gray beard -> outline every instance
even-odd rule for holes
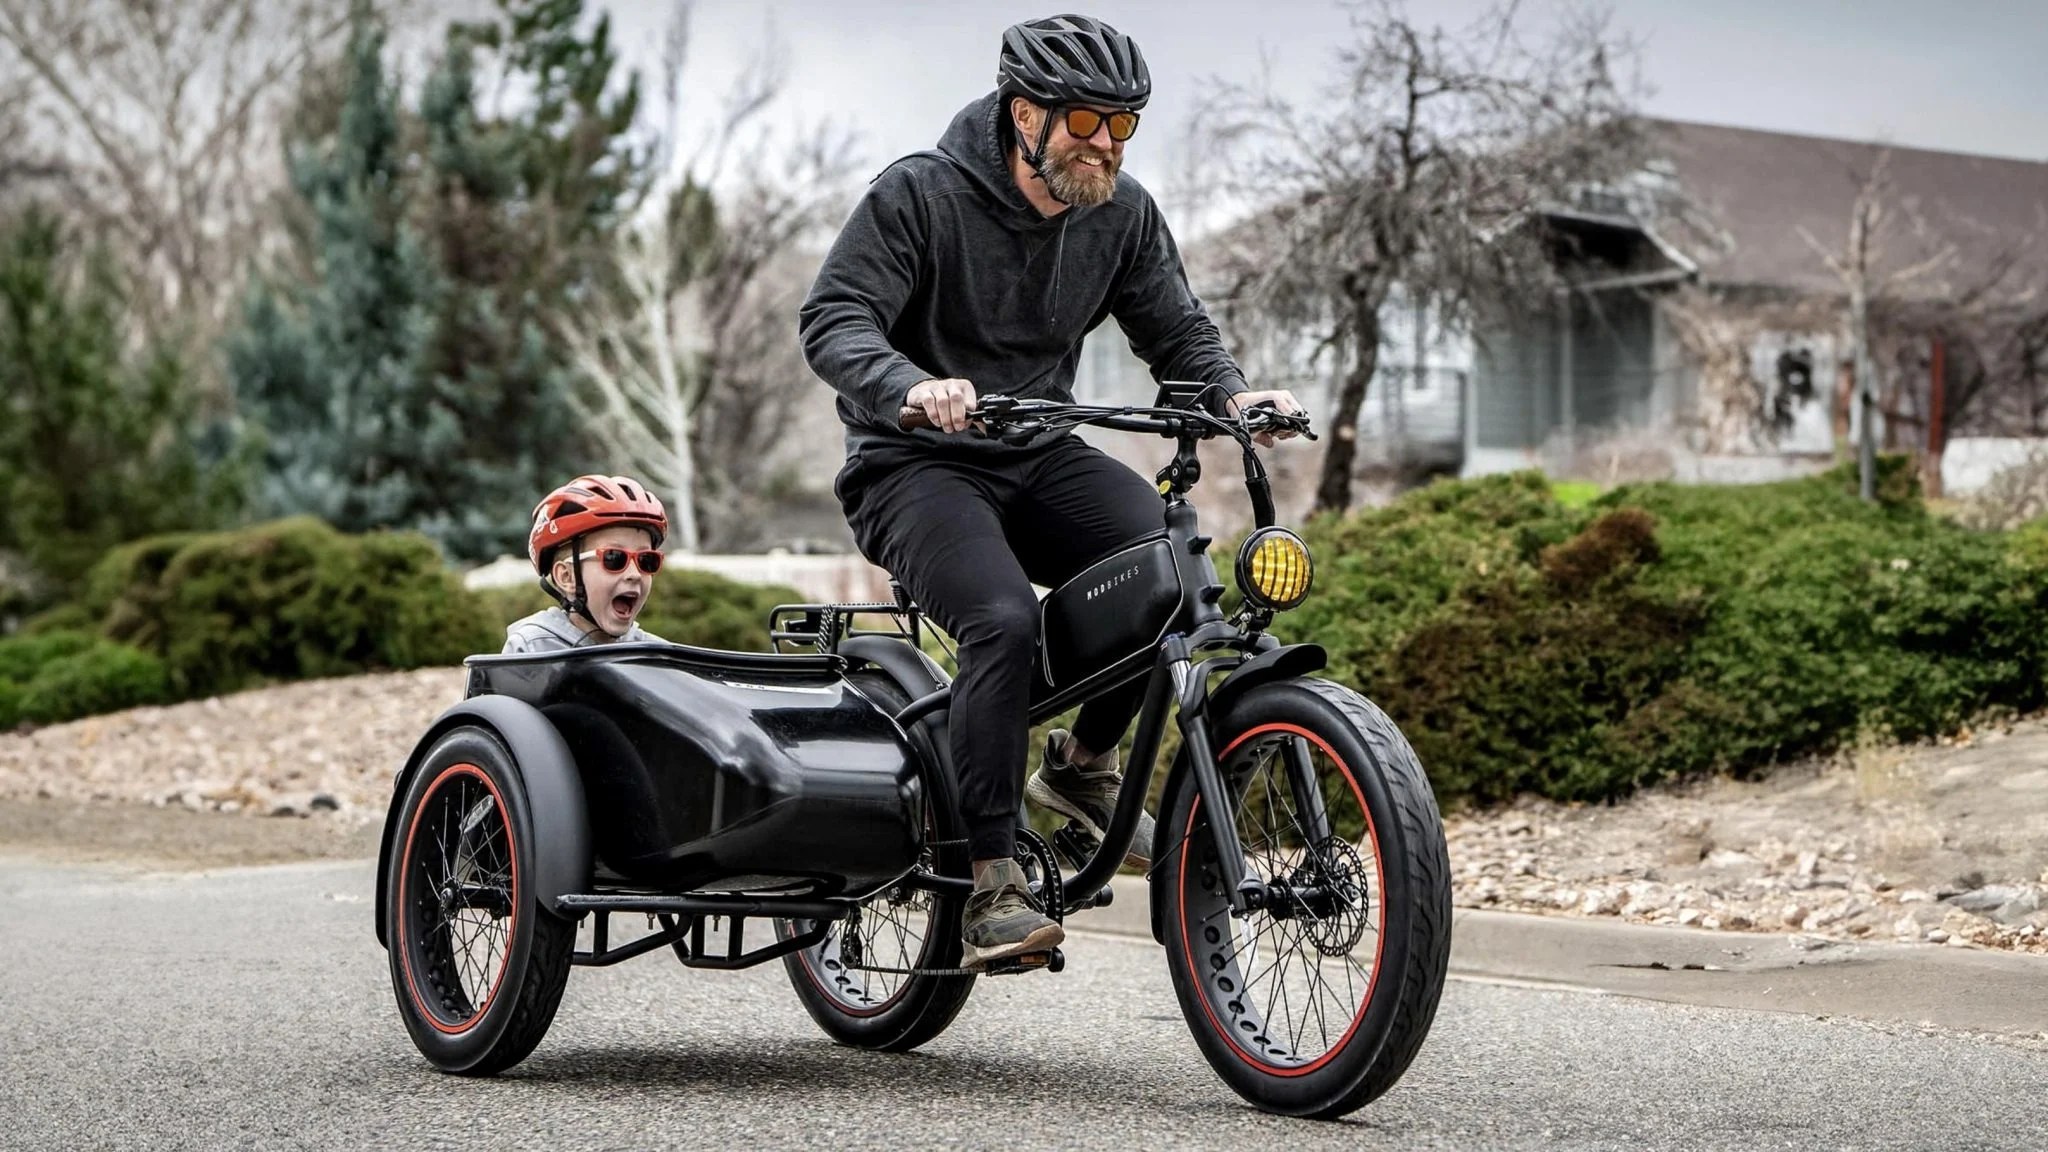
[[[1114,192],[1117,170],[1112,159],[1100,169],[1087,168],[1074,154],[1064,157],[1047,156],[1041,166],[1047,189],[1060,201],[1069,205],[1083,207],[1098,205],[1110,199]]]

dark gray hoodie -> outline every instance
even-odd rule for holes
[[[1068,400],[1084,335],[1113,316],[1156,379],[1216,382],[1235,394],[1247,386],[1187,281],[1177,249],[1154,200],[1131,176],[1121,174],[1110,201],[1044,218],[1017,188],[1009,167],[998,99],[992,92],[960,111],[934,150],[903,157],[876,177],[837,237],[800,312],[800,335],[810,367],[838,391],[837,411],[847,427],[848,474],[933,452],[986,459],[1034,450],[971,436],[899,431],[896,420],[909,388],[929,378],[963,378],[979,393]]]

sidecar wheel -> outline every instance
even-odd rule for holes
[[[1215,722],[1216,759],[1236,799],[1234,816],[1249,875],[1267,883],[1267,905],[1234,916],[1210,831],[1211,812],[1186,770],[1163,805],[1171,837],[1155,871],[1153,898],[1164,900],[1165,952],[1183,1015],[1210,1066],[1242,1097],[1265,1111],[1317,1118],[1340,1117],[1380,1097],[1403,1075],[1430,1029],[1444,984],[1450,947],[1451,911],[1447,849],[1437,806],[1415,753],[1385,713],[1355,693],[1321,680],[1296,680],[1252,688]],[[1305,756],[1322,797],[1327,824],[1303,815],[1285,764],[1295,755]]]
[[[898,887],[875,895],[860,905],[856,914],[838,922],[819,945],[786,956],[783,962],[800,1001],[825,1033],[839,1044],[879,1051],[909,1051],[934,1038],[952,1022],[972,991],[974,976],[929,976],[915,970],[960,968],[964,898]],[[964,833],[948,781],[927,774],[926,849],[923,867],[945,876],[970,876]],[[898,711],[910,701],[892,679],[870,669],[853,672],[848,678],[879,707]],[[786,939],[813,926],[813,921],[777,922]]]
[[[526,797],[508,751],[494,734],[477,726],[451,730],[429,750],[405,796],[385,902],[389,965],[400,1013],[420,1053],[444,1072],[487,1077],[510,1067],[530,1054],[548,1029],[565,988],[576,925],[540,907],[533,894],[532,855]]]

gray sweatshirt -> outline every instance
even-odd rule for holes
[[[901,158],[874,179],[825,259],[798,319],[804,352],[813,370],[836,389],[851,467],[865,455],[876,463],[938,453],[984,459],[1033,449],[929,430],[904,433],[895,424],[909,388],[927,378],[965,378],[979,393],[1069,400],[1084,335],[1112,316],[1157,379],[1217,383],[1233,394],[1247,390],[1242,374],[1188,283],[1177,249],[1157,205],[1132,176],[1120,175],[1111,200],[1046,218],[1029,204],[1010,173],[1000,104],[993,92],[961,110],[936,149]]]
[[[558,606],[532,614],[509,625],[503,654],[550,652],[614,642],[605,632],[599,631],[586,632],[574,624],[566,611]],[[616,643],[661,642],[659,637],[645,631],[636,622]]]

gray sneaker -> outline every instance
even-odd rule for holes
[[[1065,756],[1070,735],[1065,729],[1055,729],[1049,734],[1041,765],[1028,780],[1025,792],[1029,800],[1040,807],[1075,820],[1099,843],[1103,840],[1115,808],[1122,781],[1118,753],[1114,748],[1101,754],[1085,769],[1068,765]],[[1124,862],[1131,867],[1144,870],[1150,866],[1149,854],[1154,840],[1154,820],[1141,810],[1137,828]],[[1070,866],[1079,867],[1084,861],[1067,861]]]
[[[989,864],[967,900],[963,924],[964,968],[980,972],[992,961],[1051,950],[1065,940],[1062,925],[1045,916],[1028,890],[1025,874],[1017,861],[1005,859]]]

